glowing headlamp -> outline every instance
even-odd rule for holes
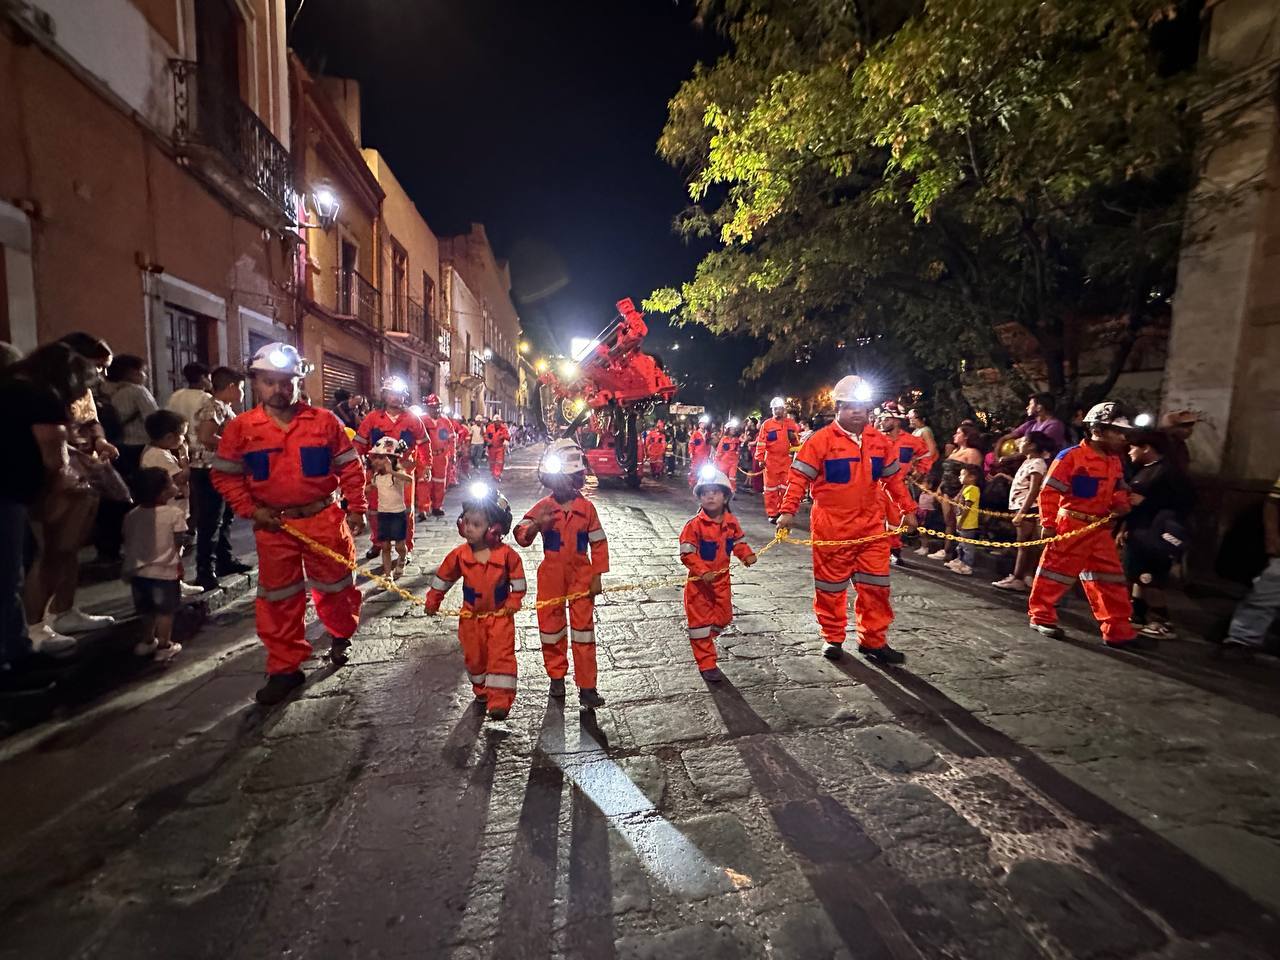
[[[860,382],[855,386],[853,394],[855,401],[860,402],[868,402],[872,399],[873,393],[873,387],[865,380]]]
[[[480,482],[475,482],[469,486],[469,493],[472,499],[482,500],[488,498],[491,493],[491,489],[487,484]]]
[[[383,390],[387,390],[399,393],[407,391],[408,387],[407,382],[402,378],[397,376],[393,376],[384,381]]]
[[[705,414],[700,416],[698,422],[700,425],[705,426],[710,423],[710,416]]]
[[[290,359],[287,353],[281,349],[275,349],[269,353],[267,360],[275,367],[282,369],[290,365]]]
[[[731,418],[726,424],[726,428],[737,428],[739,425],[739,421],[735,418]]]
[[[1151,414],[1143,412],[1136,415],[1133,422],[1135,427],[1142,428],[1146,428],[1152,425],[1153,419]]]
[[[420,417],[425,413],[424,409],[421,405],[415,404],[409,407],[409,411],[416,416]]]
[[[704,465],[699,472],[699,479],[704,482],[711,482],[716,479],[717,469],[712,465]]]
[[[561,458],[555,454],[549,454],[543,460],[541,468],[543,472],[550,474],[558,474],[562,472],[563,468],[563,463]]]

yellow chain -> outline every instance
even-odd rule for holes
[[[1012,549],[1043,545],[1068,540],[1093,530],[1115,519],[1115,515],[1110,514],[1079,528],[1049,537],[1025,541],[993,541],[971,538],[918,526],[918,532],[936,538],[993,549]],[[793,538],[786,529],[780,530],[779,537],[786,542],[796,545],[814,547],[834,547],[858,545],[910,531],[906,524],[861,538],[842,540],[820,540]]]
[[[918,481],[910,480],[909,483],[921,491],[929,494],[939,501],[946,503],[958,509],[964,509],[971,506],[964,501],[957,501],[943,494],[939,491],[931,489]],[[1006,518],[1011,518],[1018,516],[1016,512],[992,510],[979,507],[973,507],[979,515]]]

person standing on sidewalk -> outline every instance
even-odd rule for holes
[[[331,412],[300,402],[300,380],[311,368],[292,345],[272,342],[258,349],[249,368],[259,405],[227,423],[211,467],[213,485],[239,516],[253,519],[259,562],[258,596],[256,603],[257,631],[267,650],[267,683],[254,695],[259,704],[277,704],[305,680],[301,667],[312,651],[305,635],[306,589],[310,587],[318,618],[331,636],[330,661],[339,666],[346,664],[352,636],[358,625],[362,596],[354,581],[355,548],[353,538],[365,530],[366,503],[363,466],[339,419]],[[344,563],[322,555],[281,529],[286,523],[344,557]],[[348,503],[346,516],[338,504],[338,490]]]
[[[832,392],[836,405],[836,420],[812,434],[796,455],[776,526],[781,530],[790,529],[803,496],[812,493],[811,532],[816,541],[873,538],[860,545],[812,547],[815,588],[814,610],[824,638],[823,655],[835,661],[842,656],[848,618],[847,592],[851,582],[856,586],[855,615],[860,653],[881,664],[901,664],[906,656],[888,645],[886,631],[894,618],[890,598],[890,551],[886,530],[886,498],[896,502],[910,531],[916,530],[915,504],[907,491],[897,449],[886,436],[867,423],[872,394],[869,385],[855,374],[839,381]]]
[[[236,560],[232,553],[230,535],[234,514],[231,507],[214,488],[210,473],[215,454],[226,425],[236,416],[235,407],[243,403],[243,373],[229,367],[218,367],[211,374],[212,392],[195,414],[193,429],[189,434],[191,507],[196,524],[196,584],[207,591],[219,586],[218,578],[247,572],[253,568]]]
[[[1035,539],[1039,531],[1038,496],[1048,467],[1043,438],[1035,432],[1021,438],[1020,448],[1024,458],[1014,476],[1009,492],[1008,509],[1014,513],[1012,520],[1016,538],[1019,543]],[[1032,574],[1041,551],[1039,547],[1018,547],[1013,573],[991,584],[1003,590],[1026,591],[1029,587],[1028,579]]]
[[[1251,650],[1263,648],[1270,626],[1280,612],[1280,478],[1276,480],[1263,506],[1263,534],[1266,565],[1254,580],[1249,593],[1241,600],[1234,613],[1224,643],[1230,646]]]
[[[189,423],[194,423],[195,414],[203,406],[209,395],[212,388],[209,367],[203,363],[193,362],[183,366],[182,373],[187,386],[173,392],[164,405],[166,409],[179,414]]]

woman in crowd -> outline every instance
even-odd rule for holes
[[[982,476],[983,455],[980,446],[981,434],[972,423],[964,421],[953,434],[951,449],[943,462],[939,490],[943,498],[941,502],[942,516],[946,533],[955,534],[957,521],[955,509],[950,501],[954,501],[962,489],[961,471],[964,466],[977,467],[980,483]],[[955,542],[949,540],[929,554],[929,558],[950,561],[955,558]]]

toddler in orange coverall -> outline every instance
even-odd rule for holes
[[[704,465],[694,492],[700,502],[701,510],[685,524],[680,536],[681,559],[691,574],[685,586],[684,601],[691,646],[703,679],[718,683],[724,676],[717,666],[716,638],[732,621],[731,587],[728,572],[730,555],[736,555],[745,566],[753,565],[758,559],[746,542],[739,522],[727,507],[733,491],[728,477],[712,465]]]
[[[474,484],[457,521],[459,533],[467,541],[449,553],[434,574],[426,605],[429,616],[437,613],[445,595],[459,579],[463,579],[463,614],[459,621],[459,639],[475,697],[486,702],[489,719],[506,720],[515,698],[517,679],[514,614],[520,608],[527,588],[522,562],[516,551],[502,542],[502,537],[511,530],[512,514],[505,498],[485,484]]]

